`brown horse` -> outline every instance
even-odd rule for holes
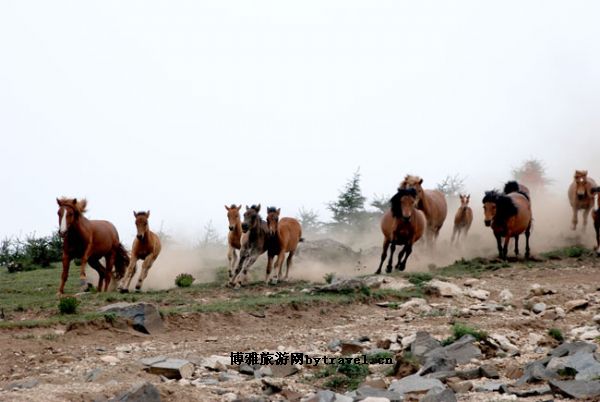
[[[269,242],[269,255],[277,256],[274,266],[275,276],[271,279],[275,285],[281,277],[281,272],[285,257],[285,253],[288,253],[285,277],[282,279],[287,280],[293,257],[299,243],[303,241],[302,234],[302,229],[300,224],[297,219],[286,217],[279,219],[280,214],[280,210],[270,206],[267,210],[267,223],[270,236],[275,236],[274,241]],[[271,272],[267,271],[267,283],[269,280]]]
[[[572,230],[575,230],[578,222],[577,214],[579,210],[583,210],[583,231],[586,227],[589,214],[594,205],[594,197],[591,191],[592,188],[596,186],[595,181],[587,176],[587,170],[576,170],[574,176],[574,180],[569,187],[568,192],[569,201],[571,205],[573,213],[572,218]]]
[[[98,291],[102,291],[102,284],[106,292],[112,278],[113,266],[118,280],[122,278],[126,267],[129,263],[129,257],[126,250],[120,242],[117,230],[112,223],[104,220],[88,220],[84,215],[87,203],[85,199],[79,200],[75,199],[57,198],[59,223],[59,232],[63,240],[63,252],[62,261],[63,267],[58,295],[64,294],[64,287],[67,280],[71,260],[75,258],[81,258],[80,275],[80,284],[83,290],[89,290],[89,285],[87,284],[85,268],[87,263],[99,273]],[[99,260],[104,256],[106,267],[102,265]]]
[[[121,293],[127,293],[132,279],[136,272],[138,260],[143,260],[142,269],[135,288],[137,292],[140,291],[144,280],[147,276],[150,269],[160,253],[161,249],[161,243],[158,235],[151,231],[149,227],[148,220],[150,215],[150,211],[144,212],[137,212],[133,211],[137,230],[137,234],[132,246],[131,260],[126,272],[125,276],[121,282],[119,289]]]
[[[400,185],[401,189],[415,188],[417,195],[417,208],[424,212],[427,222],[427,238],[429,245],[432,245],[434,240],[437,238],[445,220],[447,215],[447,205],[445,197],[441,191],[435,190],[424,190],[422,187],[423,179],[417,176],[407,175],[404,180]]]
[[[467,235],[472,223],[473,215],[472,209],[468,206],[470,199],[470,195],[459,195],[461,204],[455,215],[453,231],[451,239],[451,244],[458,240],[461,234],[464,233],[463,237],[464,239]]]
[[[592,214],[593,219],[594,223],[594,227],[596,235],[596,240],[597,241],[596,248],[597,246],[596,253],[599,257],[600,255],[600,195],[598,195],[598,208],[593,211]],[[591,189],[593,195],[594,194],[600,193],[600,187],[595,187]]]
[[[492,228],[496,240],[500,259],[506,260],[508,251],[508,245],[511,237],[515,238],[515,255],[519,255],[518,243],[520,234],[524,232],[526,239],[526,246],[525,257],[529,259],[530,253],[529,241],[532,223],[531,205],[529,199],[524,195],[518,192],[506,194],[500,193],[496,191],[487,191],[483,199],[485,225]],[[504,245],[502,248],[501,241],[504,236]]]
[[[403,250],[399,254],[396,269],[402,271],[406,268],[406,263],[412,251],[413,244],[417,242],[422,236],[426,228],[427,223],[424,212],[416,208],[417,200],[417,191],[413,188],[399,189],[397,193],[391,200],[391,207],[383,216],[381,222],[381,229],[384,236],[383,249],[379,266],[375,274],[380,274],[384,262],[387,256],[387,251],[390,246],[391,250],[390,255],[386,269],[387,274],[392,272],[393,256],[395,251],[396,245],[404,245]]]
[[[229,264],[229,279],[232,278],[238,258],[236,250],[241,250],[242,226],[240,215],[241,205],[237,206],[235,204],[231,204],[231,206],[224,205],[227,212],[227,216],[229,225],[228,241],[228,251],[227,256]]]
[[[247,273],[249,268],[253,265],[260,255],[264,254],[268,249],[273,236],[269,236],[269,230],[266,221],[261,218],[260,213],[260,204],[249,207],[247,205],[244,214],[244,219],[242,225],[242,231],[245,237],[241,245],[239,262],[235,271],[229,282],[229,286],[239,287],[242,282],[247,282]],[[272,255],[268,255],[267,272],[271,272],[272,266]],[[239,277],[243,273],[243,280]],[[268,281],[268,274],[266,279]]]

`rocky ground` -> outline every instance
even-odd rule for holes
[[[469,276],[410,279],[403,276],[368,277],[348,282],[337,282],[319,291],[364,293],[352,303],[319,303],[272,306],[256,311],[228,313],[187,313],[157,318],[152,306],[147,305],[135,330],[119,319],[45,328],[1,329],[0,400],[15,401],[232,401],[236,400],[355,401],[482,401],[521,400],[525,401],[600,400],[600,361],[596,347],[600,339],[600,260],[571,258],[528,266],[520,264],[482,272],[477,278]],[[231,365],[230,352],[301,352],[310,357],[371,356],[393,357],[392,364],[315,366],[305,365]],[[370,297],[372,289],[408,290],[416,284],[418,297],[402,301]],[[113,306],[115,316],[132,307]],[[224,288],[217,291],[223,297],[232,290]],[[259,288],[257,292],[273,292],[273,288]],[[315,287],[297,291],[314,293]]]

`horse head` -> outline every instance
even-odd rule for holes
[[[268,230],[270,235],[273,235],[277,233],[279,217],[280,213],[280,208],[272,207],[268,207],[267,212],[267,218],[266,218]]]
[[[470,194],[467,195],[461,194],[458,196],[460,197],[461,207],[467,207],[469,203],[470,199]]]
[[[484,210],[484,220],[485,226],[489,227],[491,224],[496,214],[497,207],[497,203],[499,196],[498,190],[486,191],[485,195],[482,201]]]
[[[409,188],[399,188],[396,194],[392,197],[391,201],[391,205],[392,215],[396,218],[402,218],[405,222],[409,221],[411,217],[417,202],[417,190],[411,187]]]
[[[142,211],[138,212],[134,211],[133,212],[135,218],[135,222],[137,230],[137,234],[136,236],[138,240],[144,240],[147,236],[149,230],[149,226],[148,221],[150,215],[150,211]]]
[[[249,208],[246,204],[246,210],[244,213],[244,219],[242,225],[242,229],[243,233],[245,233],[259,225],[261,218],[259,214],[261,205],[259,204],[257,205],[253,205]]]
[[[57,197],[56,201],[59,206],[58,212],[59,222],[59,231],[60,235],[64,237],[72,226],[77,220],[79,216],[85,212],[87,204],[86,199],[78,200],[76,198],[72,199],[64,198],[65,197],[58,199]]]
[[[241,223],[240,215],[241,205],[237,206],[235,204],[231,204],[231,206],[229,206],[225,205],[225,209],[227,210],[227,216],[229,224],[229,231],[233,231],[237,225]]]
[[[589,188],[587,177],[588,171],[586,170],[576,170],[574,176],[574,180],[576,187],[576,195],[579,200],[583,200],[588,194]]]

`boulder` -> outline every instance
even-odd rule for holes
[[[170,358],[165,360],[158,362],[148,367],[147,371],[153,374],[160,375],[165,377],[169,379],[186,379],[191,378],[194,372],[194,364],[186,360],[180,359],[174,359]]]
[[[549,382],[550,387],[555,394],[559,394],[570,398],[583,399],[592,399],[597,400],[600,396],[600,381],[581,381],[577,380],[565,381],[560,381],[554,380]]]
[[[161,402],[161,397],[159,392],[157,388],[150,383],[146,382],[145,383],[137,384],[127,391],[116,397],[110,400],[110,402]]]
[[[442,281],[435,279],[428,282],[425,286],[426,291],[438,296],[445,297],[457,297],[463,295],[463,292],[460,287],[452,283]]]
[[[113,313],[118,317],[123,319],[135,330],[147,334],[154,334],[162,332],[165,329],[163,321],[158,309],[154,304],[144,302],[132,303],[121,302],[105,306],[99,309],[99,312],[104,313]]]

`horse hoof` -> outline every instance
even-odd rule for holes
[[[391,268],[386,268],[386,273],[390,274],[391,272],[392,274],[392,268],[390,267]]]
[[[124,288],[120,289],[119,288],[119,292],[122,294],[129,293],[129,290]]]

